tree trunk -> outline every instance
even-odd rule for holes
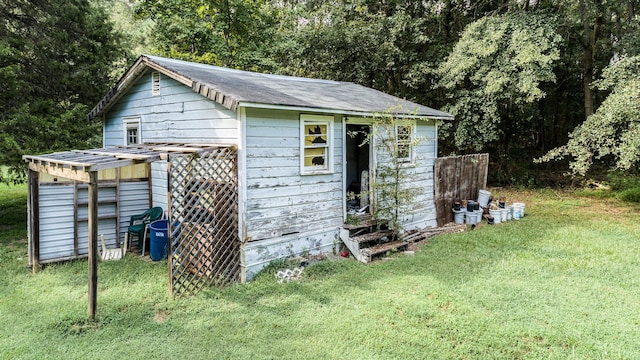
[[[591,86],[594,76],[594,52],[597,40],[599,27],[602,20],[600,14],[597,15],[593,24],[593,29],[591,28],[591,24],[585,2],[585,0],[580,0],[579,3],[582,25],[583,25],[584,36],[582,44],[584,50],[583,55],[583,80],[584,102],[585,118],[587,118],[594,113],[594,94]]]

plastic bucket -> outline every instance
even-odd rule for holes
[[[473,225],[477,224],[477,214],[473,211],[469,212],[469,210],[466,215],[466,224],[469,225]]]
[[[456,209],[452,210],[454,214],[454,223],[459,224],[463,224],[465,220],[465,217],[466,209],[462,210],[454,210]]]
[[[513,203],[514,208],[519,208],[520,210],[520,217],[524,217],[525,213],[525,203]]]
[[[518,220],[520,220],[521,216],[521,210],[523,210],[519,207],[515,207],[514,205],[513,210],[513,219]]]
[[[506,208],[502,208],[504,209],[500,209],[501,215],[501,222],[505,222],[508,221],[508,214],[509,210]]]
[[[512,220],[513,216],[513,206],[511,205],[510,204],[507,208],[507,219],[508,221]]]
[[[479,203],[481,207],[486,207],[489,201],[490,195],[492,194],[488,191],[484,190],[479,190],[478,203]]]
[[[158,220],[150,223],[150,256],[151,260],[156,261],[162,260],[167,258],[168,250],[168,220]]]
[[[496,210],[490,209],[489,211],[490,215],[494,217],[494,223],[497,224],[501,223],[502,211],[500,210]]]

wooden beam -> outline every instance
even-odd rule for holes
[[[92,323],[95,319],[97,304],[97,266],[98,256],[97,252],[98,240],[98,175],[96,171],[93,171],[89,173],[90,180],[88,190],[88,213],[89,217],[88,222],[88,315]]]
[[[44,156],[23,156],[23,159],[32,163],[36,162],[48,165],[53,165],[58,166],[65,165],[73,167],[86,167],[91,165],[91,163],[84,162],[78,161],[67,160],[67,158],[75,158],[68,156],[68,153],[55,153]]]
[[[54,166],[47,164],[37,163],[31,162],[27,165],[31,171],[45,173],[53,176],[57,176],[79,181],[84,182],[89,182],[89,175],[84,171],[80,170],[76,170],[60,166]]]
[[[30,258],[32,266],[32,272],[35,273],[39,271],[40,267],[40,247],[39,214],[39,173],[30,169],[28,173],[28,202],[29,226]]]
[[[117,159],[125,159],[138,160],[143,161],[149,159],[147,158],[152,158],[157,157],[157,154],[149,153],[145,154],[139,153],[133,153],[119,152],[107,151],[85,150],[71,150],[74,152],[81,154],[88,154],[109,157],[113,157]]]

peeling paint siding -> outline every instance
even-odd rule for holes
[[[246,264],[244,269],[247,281],[252,279],[260,270],[274,260],[285,259],[304,254],[315,254],[332,252],[337,244],[338,234],[338,227],[333,230],[327,231],[306,233],[253,242],[246,244],[243,249]]]
[[[143,142],[224,143],[233,144],[238,144],[238,122],[235,113],[214,102],[194,92],[188,87],[172,79],[162,76],[161,81],[161,96],[153,96],[151,92],[150,75],[147,71],[105,115],[104,132],[104,147],[123,145],[124,141],[123,124],[122,119],[126,117],[141,117],[141,138]]]
[[[330,174],[300,176],[300,113],[291,111],[281,111],[248,109],[246,131],[246,157],[247,169],[246,180],[247,198],[246,217],[247,235],[250,242],[278,237],[296,232],[300,234],[338,228],[342,225],[342,126],[339,118],[334,119],[333,133],[334,155],[334,173]]]
[[[422,139],[415,148],[416,156],[416,167],[410,170],[414,177],[414,182],[408,186],[420,187],[421,191],[416,200],[417,208],[403,216],[401,221],[406,230],[415,229],[422,229],[437,226],[436,211],[434,199],[435,195],[434,190],[434,163],[437,156],[436,151],[436,145],[437,141],[435,124],[432,122],[426,122],[418,121],[416,128],[416,136]]]
[[[333,134],[334,150],[334,173],[330,174],[300,176],[300,112],[248,109],[246,131],[246,211],[245,222],[248,236],[250,241],[243,246],[244,269],[247,281],[253,278],[257,272],[272,261],[287,258],[306,253],[313,254],[331,252],[335,245],[343,222],[342,205],[344,193],[342,186],[342,126],[339,117],[334,118]]]

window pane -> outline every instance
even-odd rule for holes
[[[305,146],[327,146],[327,124],[306,124],[304,129],[305,139]]]
[[[411,138],[412,126],[400,125],[396,127],[397,135],[397,157],[400,159],[406,159],[407,161],[411,161],[410,156],[411,158]]]
[[[138,129],[136,128],[130,128],[128,129],[127,130],[127,144],[137,144],[138,142]]]
[[[326,162],[326,148],[304,148],[304,167],[318,167],[325,168],[327,167]]]

